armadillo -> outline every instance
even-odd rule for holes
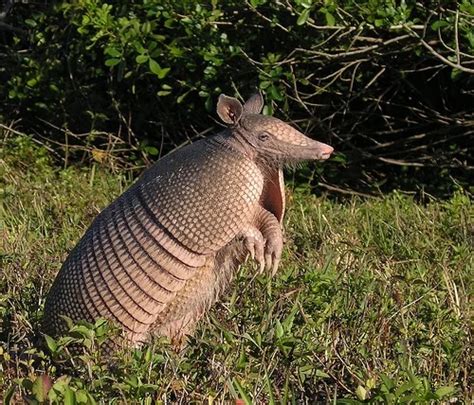
[[[255,94],[242,105],[237,99],[223,95],[218,99],[217,114],[228,127],[222,132],[179,149],[158,160],[126,191],[100,213],[64,262],[47,296],[44,309],[43,330],[48,335],[59,336],[68,330],[64,315],[75,322],[82,320],[92,322],[98,318],[106,318],[120,326],[125,344],[131,346],[140,344],[155,335],[163,335],[178,343],[193,331],[197,322],[228,286],[239,266],[249,257],[255,259],[259,272],[265,268],[274,274],[279,265],[283,244],[282,223],[285,207],[282,168],[285,164],[307,160],[325,160],[334,152],[331,146],[311,139],[277,118],[260,114],[264,103],[261,94]]]

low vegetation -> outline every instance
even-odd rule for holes
[[[423,204],[414,200],[412,196],[396,192],[380,198],[366,199],[355,197],[342,201],[311,195],[306,186],[290,186],[286,230],[287,243],[281,268],[275,279],[256,275],[251,264],[244,268],[227,296],[213,308],[182,353],[175,353],[166,341],[156,341],[149,346],[120,353],[109,359],[100,356],[97,347],[104,338],[117,332],[102,320],[94,325],[74,325],[69,336],[57,340],[45,339],[38,332],[45,295],[61,263],[96,214],[129,185],[132,180],[99,166],[57,168],[47,150],[37,146],[26,136],[4,141],[0,153],[0,388],[5,404],[26,400],[30,405],[45,402],[73,404],[112,403],[218,403],[238,399],[248,403],[307,403],[336,401],[341,404],[366,403],[420,403],[439,400],[470,403],[472,397],[470,376],[471,316],[467,295],[473,286],[473,210],[470,195],[459,188],[448,201],[439,201],[425,195]],[[67,349],[71,343],[81,344],[81,355],[71,355]]]

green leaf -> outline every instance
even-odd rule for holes
[[[150,71],[157,75],[158,75],[161,73],[161,69],[162,69],[158,62],[157,62],[153,59],[149,59],[149,65]]]
[[[48,392],[50,389],[52,384],[51,381],[50,377],[46,375],[39,375],[41,376],[37,376],[31,388],[31,391],[34,396],[35,399],[40,402],[44,402],[46,400]]]
[[[408,391],[414,388],[414,386],[412,382],[406,382],[397,388],[394,393],[398,397],[400,396],[407,391]]]
[[[376,19],[374,22],[375,27],[380,27],[384,25],[384,20],[382,19]]]
[[[283,327],[286,332],[290,332],[292,328],[295,316],[299,309],[295,302],[295,304],[290,313],[284,320],[282,324]]]
[[[327,12],[325,13],[326,21],[328,26],[334,26],[336,22],[335,18],[332,13]]]
[[[318,369],[315,371],[315,375],[318,377],[323,378],[330,378],[330,376],[326,373]]]
[[[269,398],[268,404],[270,405],[274,405],[276,403],[274,398],[273,389],[272,385],[269,378],[268,372],[265,372],[265,381]]]
[[[147,153],[153,156],[157,156],[159,154],[159,150],[155,147],[151,146],[146,146],[144,149]]]
[[[25,19],[26,26],[27,25],[31,27],[35,27],[37,26],[37,22],[35,20],[31,19]]]
[[[88,395],[86,391],[82,390],[77,390],[75,394],[75,399],[78,404],[87,404],[89,401]]]
[[[34,87],[38,82],[37,79],[33,78],[33,79],[28,80],[26,84],[30,87]]]
[[[157,62],[153,59],[150,58],[149,61],[149,67],[152,73],[156,74],[157,75],[159,79],[163,79],[167,74],[170,70],[170,68],[161,68],[161,67],[158,62]]]
[[[147,21],[143,23],[141,27],[141,31],[145,34],[147,34],[151,32],[151,23],[148,21]]]
[[[273,107],[272,109],[271,105],[265,105],[262,112],[264,116],[265,115],[269,115],[269,116],[273,115]]]
[[[120,59],[112,58],[105,60],[105,65],[111,67],[116,65],[120,63],[121,61]]]
[[[283,97],[279,90],[276,86],[272,85],[269,90],[271,91],[269,93],[273,99],[279,101],[283,100]]]
[[[360,400],[365,400],[367,397],[367,391],[363,386],[359,385],[356,390],[355,392],[357,396]]]
[[[245,390],[243,388],[237,379],[235,379],[233,380],[233,384],[237,389],[237,390],[241,396],[246,405],[251,405],[252,403],[252,402],[249,396]]]
[[[307,21],[308,20],[311,9],[309,8],[307,9],[305,9],[300,15],[297,20],[297,25],[302,26],[300,25],[304,25]]]
[[[135,60],[138,64],[142,64],[148,61],[149,57],[150,56],[143,54],[139,54],[135,59]]]
[[[460,6],[460,11],[470,14],[472,16],[474,16],[474,4],[472,4],[472,1],[467,0],[463,0]]]
[[[55,353],[57,350],[58,345],[55,339],[47,335],[45,335],[45,339],[47,346],[51,353]]]
[[[450,75],[452,80],[457,80],[462,74],[463,73],[462,70],[455,68],[453,68]]]
[[[436,30],[435,31],[445,27],[449,25],[450,24],[446,21],[442,20],[436,20],[438,21],[434,21],[431,25],[432,30]]]
[[[75,398],[75,394],[73,390],[67,386],[66,385],[64,392],[64,405],[75,405],[76,403]]]
[[[163,68],[161,72],[162,74],[158,76],[161,79],[165,77],[171,69],[172,68]]]
[[[59,317],[65,321],[68,329],[70,330],[74,325],[74,323],[71,318],[64,315],[59,315]]]
[[[17,386],[13,385],[6,391],[3,398],[4,402],[5,405],[10,405],[12,399],[16,389],[16,387]]]
[[[471,51],[474,50],[474,31],[471,31],[466,33],[466,38],[467,38],[469,42],[469,46],[471,47]]]
[[[186,97],[189,93],[189,92],[190,91],[186,92],[178,97],[177,99],[177,103],[179,104],[183,102]]]
[[[75,337],[84,338],[90,338],[93,336],[94,332],[89,326],[78,324],[80,325],[75,325],[70,331],[71,335]]]
[[[213,102],[212,101],[211,97],[208,97],[205,102],[205,107],[208,112],[212,111]]]
[[[110,56],[114,58],[120,58],[121,56],[121,52],[117,49],[113,47],[106,47],[104,51],[105,54]]]
[[[168,95],[171,94],[171,91],[165,90],[160,90],[162,91],[158,91],[157,94],[158,96],[163,97]]]
[[[435,391],[435,395],[437,396],[437,399],[440,399],[448,395],[452,394],[455,390],[456,389],[452,386],[442,386]]]
[[[276,321],[275,330],[276,336],[277,338],[281,338],[284,334],[284,331],[282,325],[278,319]]]
[[[152,352],[150,348],[148,347],[147,347],[145,352],[144,354],[144,358],[145,362],[149,363],[152,359]]]
[[[142,384],[141,383],[138,378],[137,376],[132,376],[126,380],[126,383],[132,387],[137,387]]]

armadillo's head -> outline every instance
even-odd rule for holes
[[[332,147],[321,142],[316,141],[304,135],[284,122],[276,118],[259,114],[263,107],[263,99],[261,94],[255,94],[242,106],[237,99],[221,95],[218,102],[217,111],[221,119],[230,126],[234,135],[248,144],[254,151],[260,159],[278,164],[282,164],[308,160],[324,160],[330,157],[333,151]]]

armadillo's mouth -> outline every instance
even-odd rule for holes
[[[330,152],[324,152],[320,154],[319,160],[326,160],[331,156],[332,152],[332,151]]]

